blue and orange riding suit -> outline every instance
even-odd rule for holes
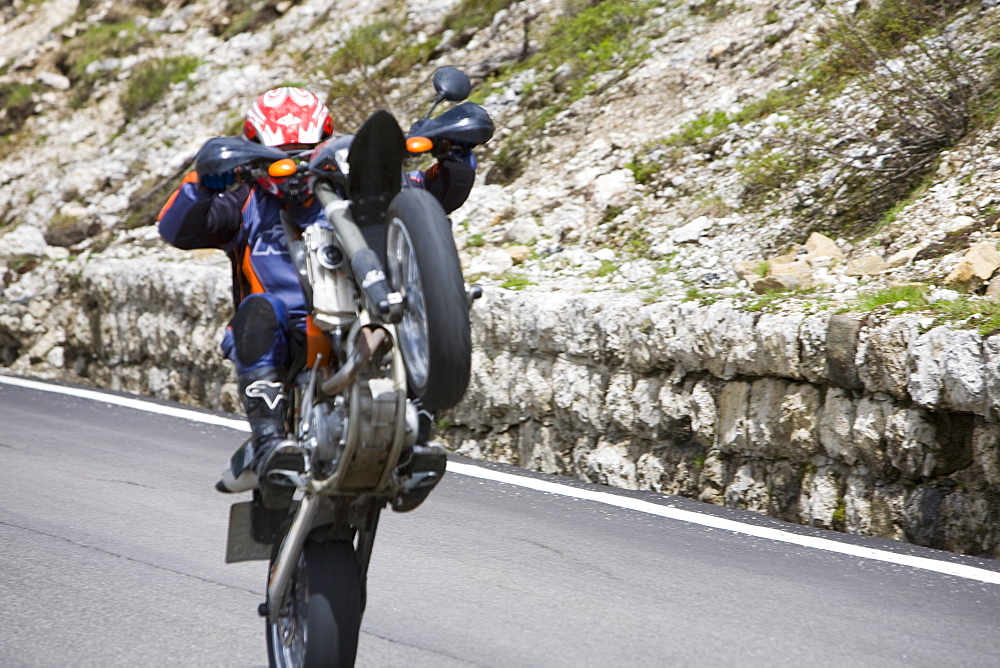
[[[253,433],[251,441],[235,455],[217,487],[226,492],[252,490],[265,469],[275,468],[274,456],[284,437],[285,396],[284,388],[290,366],[294,366],[298,355],[304,356],[307,325],[309,321],[307,301],[291,258],[281,220],[282,211],[299,227],[325,222],[324,212],[315,197],[292,198],[278,188],[264,188],[257,184],[234,184],[234,175],[201,175],[191,171],[168,200],[158,216],[159,232],[165,241],[181,249],[215,248],[223,250],[231,260],[235,314],[225,331],[221,346],[223,354],[235,363],[239,379],[239,393]],[[310,148],[331,136],[334,127],[324,104],[304,89],[280,88],[261,95],[248,113],[243,133],[246,139],[284,148]],[[410,181],[434,194],[449,213],[464,203],[473,185],[476,163],[470,150],[443,155],[428,171],[409,173]],[[281,467],[301,467],[301,454],[288,448]]]

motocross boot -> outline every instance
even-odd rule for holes
[[[408,512],[420,506],[445,474],[447,461],[446,450],[441,444],[430,440],[430,433],[432,417],[425,409],[419,412],[419,428],[416,443],[402,452],[399,463],[395,470],[396,478],[400,484],[401,490],[392,501],[393,510],[399,512]]]
[[[301,473],[304,469],[304,458],[301,450],[294,441],[286,439],[285,419],[287,410],[287,401],[280,379],[281,375],[277,370],[268,367],[243,373],[239,379],[239,391],[252,432],[251,437],[234,453],[216,486],[219,491],[231,493],[247,491],[260,488],[265,504],[270,507],[278,507],[290,503],[294,487],[286,485],[282,486],[281,481],[268,479],[268,473],[278,470],[289,470]]]

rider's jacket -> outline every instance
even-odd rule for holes
[[[287,307],[290,324],[303,328],[308,307],[285,240],[280,214],[285,205],[275,196],[256,186],[244,185],[219,193],[210,193],[199,187],[197,172],[190,172],[167,202],[158,216],[159,232],[164,240],[181,249],[216,248],[225,251],[231,260],[233,273],[233,298],[236,305],[253,293],[268,293],[280,299]],[[412,183],[426,189],[437,197],[449,213],[464,203],[471,189],[475,172],[475,161],[470,151],[460,156],[445,156],[425,172],[414,172],[409,175]],[[292,222],[301,227],[317,222],[326,222],[322,208],[314,199],[310,205],[287,208]]]

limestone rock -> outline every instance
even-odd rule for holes
[[[46,255],[47,244],[43,232],[38,228],[28,225],[21,225],[0,236],[0,258],[8,259],[26,256],[42,257]]]
[[[507,230],[506,235],[508,240],[520,244],[526,244],[535,240],[540,235],[541,227],[531,218],[523,217],[516,220]]]
[[[38,80],[45,85],[59,91],[66,91],[71,87],[71,83],[68,77],[55,72],[41,72],[38,76]]]
[[[833,258],[838,260],[844,257],[843,252],[832,239],[818,232],[813,232],[806,241],[805,246],[807,254],[810,258],[815,258],[826,257]]]
[[[712,219],[706,216],[699,216],[671,232],[671,239],[676,243],[686,243],[695,242],[704,235],[713,226],[714,222]]]
[[[984,294],[986,298],[994,302],[1000,302],[1000,277],[995,276],[989,280]]]
[[[972,216],[960,215],[952,219],[945,228],[946,232],[951,233],[959,232],[967,229],[976,223],[976,220]]]
[[[627,169],[621,169],[596,177],[592,187],[592,201],[600,207],[606,207],[614,203],[620,202],[629,193],[635,188],[635,181],[633,173]]]
[[[520,265],[532,255],[532,250],[528,246],[520,245],[516,245],[505,248],[504,250],[510,257],[514,265]]]
[[[859,389],[864,386],[860,379],[856,360],[858,345],[858,335],[862,324],[858,319],[845,315],[838,314],[831,317],[828,323],[826,340],[827,362],[827,374],[833,384],[846,389]]]
[[[889,256],[885,261],[889,268],[896,268],[907,264],[913,261],[920,249],[919,246],[899,251]]]
[[[969,249],[963,256],[961,260],[948,275],[944,280],[945,285],[965,291],[975,290],[989,280],[1000,266],[1000,253],[993,242],[982,242]]]
[[[811,272],[805,263],[795,263],[805,266],[781,265],[776,265],[774,272],[764,277],[747,277],[751,282],[751,289],[758,294],[763,294],[767,292],[808,289],[815,285],[815,281]]]
[[[490,276],[499,276],[510,269],[514,266],[514,262],[510,254],[501,249],[491,249],[476,257],[468,267],[466,271],[470,274],[484,274]]]
[[[889,267],[887,261],[880,256],[876,255],[869,255],[849,261],[846,265],[845,270],[845,274],[849,276],[866,276],[880,273]]]

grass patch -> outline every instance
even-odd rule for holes
[[[742,109],[732,114],[719,110],[707,110],[697,117],[683,124],[673,133],[658,141],[650,142],[646,148],[647,155],[661,148],[668,149],[666,158],[662,160],[654,160],[647,158],[637,158],[625,166],[633,172],[638,183],[643,184],[651,182],[663,169],[667,162],[673,162],[685,152],[681,149],[695,148],[711,153],[711,143],[733,125],[743,125],[758,121],[780,111],[795,107],[802,93],[796,88],[773,90],[763,98],[746,104]]]
[[[653,177],[662,170],[662,165],[650,161],[634,160],[628,163],[624,166],[632,172],[636,182],[641,185],[645,185],[652,181]]]
[[[662,143],[666,146],[698,146],[713,138],[725,130],[732,121],[727,113],[716,110],[704,112],[696,118],[683,124],[676,132],[668,136]]]
[[[337,123],[345,131],[354,131],[372,111],[378,108],[389,108],[391,94],[399,88],[398,79],[409,76],[416,67],[429,61],[440,41],[439,35],[420,43],[415,36],[407,32],[406,23],[402,15],[392,14],[386,17],[357,28],[331,56],[324,69],[325,75],[333,82],[328,92],[328,106],[338,110]],[[416,95],[416,88],[412,97],[423,102],[427,95]],[[426,84],[421,81],[419,85],[422,89]],[[408,113],[410,110],[396,110]]]
[[[171,84],[183,81],[199,66],[200,60],[192,55],[143,61],[129,79],[128,85],[121,99],[121,104],[127,118],[131,118],[155,105],[167,92]]]
[[[934,326],[949,325],[975,329],[983,336],[990,335],[1000,330],[1000,304],[977,296],[961,296],[952,300],[930,300],[928,287],[921,285],[907,285],[892,287],[868,294],[859,296],[856,302],[841,311],[846,312],[855,312],[866,313],[884,307],[890,315],[897,315],[908,313],[923,313],[934,319]]]
[[[724,0],[705,0],[704,2],[690,5],[690,10],[692,14],[701,16],[712,22],[720,20],[732,14],[736,6],[731,2],[727,2]]]
[[[709,306],[730,296],[719,292],[707,291],[697,287],[689,287],[685,293],[685,301],[695,301],[704,306]]]
[[[467,31],[471,33],[490,25],[496,13],[515,4],[516,0],[462,0],[451,9],[445,18],[443,23],[445,30],[453,30],[461,34]]]
[[[649,10],[661,3],[648,0],[605,0],[596,4],[582,0],[568,3],[569,13],[554,25],[538,53],[525,63],[526,67],[552,68],[567,64],[571,69],[562,86],[568,89],[570,101],[578,99],[592,90],[589,80],[595,74],[616,67],[629,69],[649,55],[635,34],[635,29],[647,20]]]
[[[600,267],[590,272],[589,276],[596,278],[604,277],[612,274],[618,271],[619,267],[616,263],[606,260],[600,260],[601,264]]]
[[[982,336],[987,336],[1000,329],[1000,303],[966,297],[961,297],[954,300],[939,300],[931,303],[932,312],[935,316],[935,324],[960,324],[965,327],[975,328]]]
[[[89,66],[103,60],[134,55],[151,42],[149,36],[138,31],[132,19],[103,23],[90,24],[87,29],[66,42],[57,60],[57,65],[62,73],[69,78],[73,87],[72,104],[76,109],[90,103],[93,91],[98,82],[108,78],[108,71],[88,71]]]
[[[0,84],[0,111],[4,112],[0,118],[0,136],[12,135],[20,130],[26,120],[35,113],[34,93],[40,89],[40,84],[6,83],[8,84]]]
[[[523,128],[503,141],[503,145],[492,157],[495,167],[487,176],[487,183],[508,184],[521,175],[524,166],[537,148],[538,137],[550,122],[575,101],[598,90],[596,75],[614,70],[628,71],[649,56],[645,26],[651,25],[649,11],[663,4],[655,0],[604,0],[598,3],[587,0],[569,0],[564,5],[564,13],[545,34],[535,39],[541,45],[534,54],[495,73],[491,81],[503,81],[518,73],[531,69],[542,74],[524,91],[524,105],[529,111]]]
[[[887,288],[874,293],[860,296],[857,306],[860,310],[871,311],[879,307],[887,305],[895,305],[905,301],[907,306],[892,309],[894,313],[901,313],[908,310],[918,310],[924,308],[928,305],[928,290],[926,286],[907,285]]]
[[[536,285],[536,283],[532,282],[527,278],[518,274],[507,273],[503,277],[503,281],[500,287],[513,290],[520,290],[530,285]]]
[[[776,310],[779,302],[797,300],[797,308],[802,309],[807,307],[815,308],[819,302],[826,300],[826,296],[818,295],[818,288],[814,287],[795,289],[773,289],[742,302],[742,309],[751,312],[772,312]]]
[[[66,74],[74,83],[92,77],[86,71],[89,65],[105,58],[118,57],[135,54],[144,45],[145,40],[139,33],[133,20],[127,20],[119,22],[91,24],[86,30],[68,41],[62,61]]]

